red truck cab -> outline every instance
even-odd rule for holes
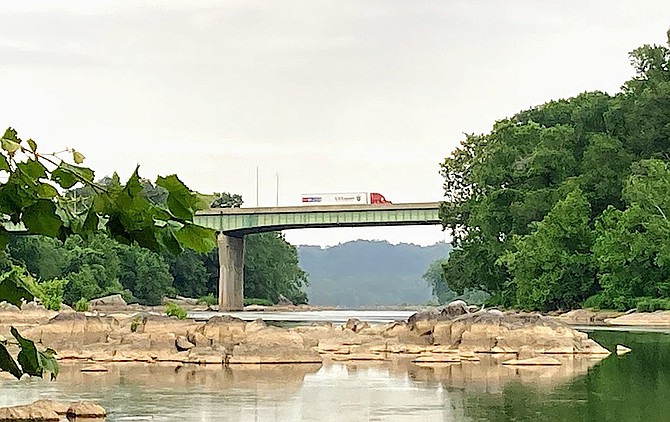
[[[387,201],[383,195],[379,193],[370,192],[369,196],[370,204],[389,204],[393,203],[391,201]]]

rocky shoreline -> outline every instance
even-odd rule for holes
[[[479,360],[479,355],[499,355],[502,363],[513,364],[556,365],[555,356],[602,358],[610,353],[583,333],[554,318],[533,314],[505,314],[497,310],[470,312],[464,304],[453,304],[439,311],[435,309],[413,315],[407,320],[381,324],[371,324],[353,319],[342,325],[323,323],[286,328],[269,325],[262,320],[248,322],[229,316],[214,316],[204,323],[145,313],[87,313],[69,312],[53,313],[37,307],[31,310],[0,312],[0,334],[6,334],[11,326],[17,326],[24,336],[56,350],[58,359],[63,360],[98,363],[113,362],[166,362],[222,365],[320,363],[327,361],[389,361],[404,359],[423,365]]]

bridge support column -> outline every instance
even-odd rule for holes
[[[244,237],[234,237],[219,233],[217,237],[219,261],[219,294],[218,301],[220,310],[242,310],[244,305],[244,242]]]

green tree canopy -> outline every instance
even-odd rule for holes
[[[637,75],[624,84],[621,92],[613,96],[600,92],[587,92],[570,99],[552,101],[497,122],[490,133],[468,136],[442,164],[446,200],[439,209],[443,224],[453,235],[455,248],[444,268],[448,286],[458,292],[468,289],[480,289],[492,294],[490,301],[498,304],[536,309],[581,307],[587,295],[599,295],[601,304],[622,308],[633,306],[640,297],[670,297],[670,292],[664,286],[668,279],[664,245],[668,244],[664,196],[668,190],[664,172],[670,157],[670,50],[668,46],[646,45],[629,54]]]

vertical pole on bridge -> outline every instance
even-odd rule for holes
[[[218,233],[217,238],[219,261],[219,310],[242,310],[244,305],[244,237],[234,237],[226,235],[222,233]]]

